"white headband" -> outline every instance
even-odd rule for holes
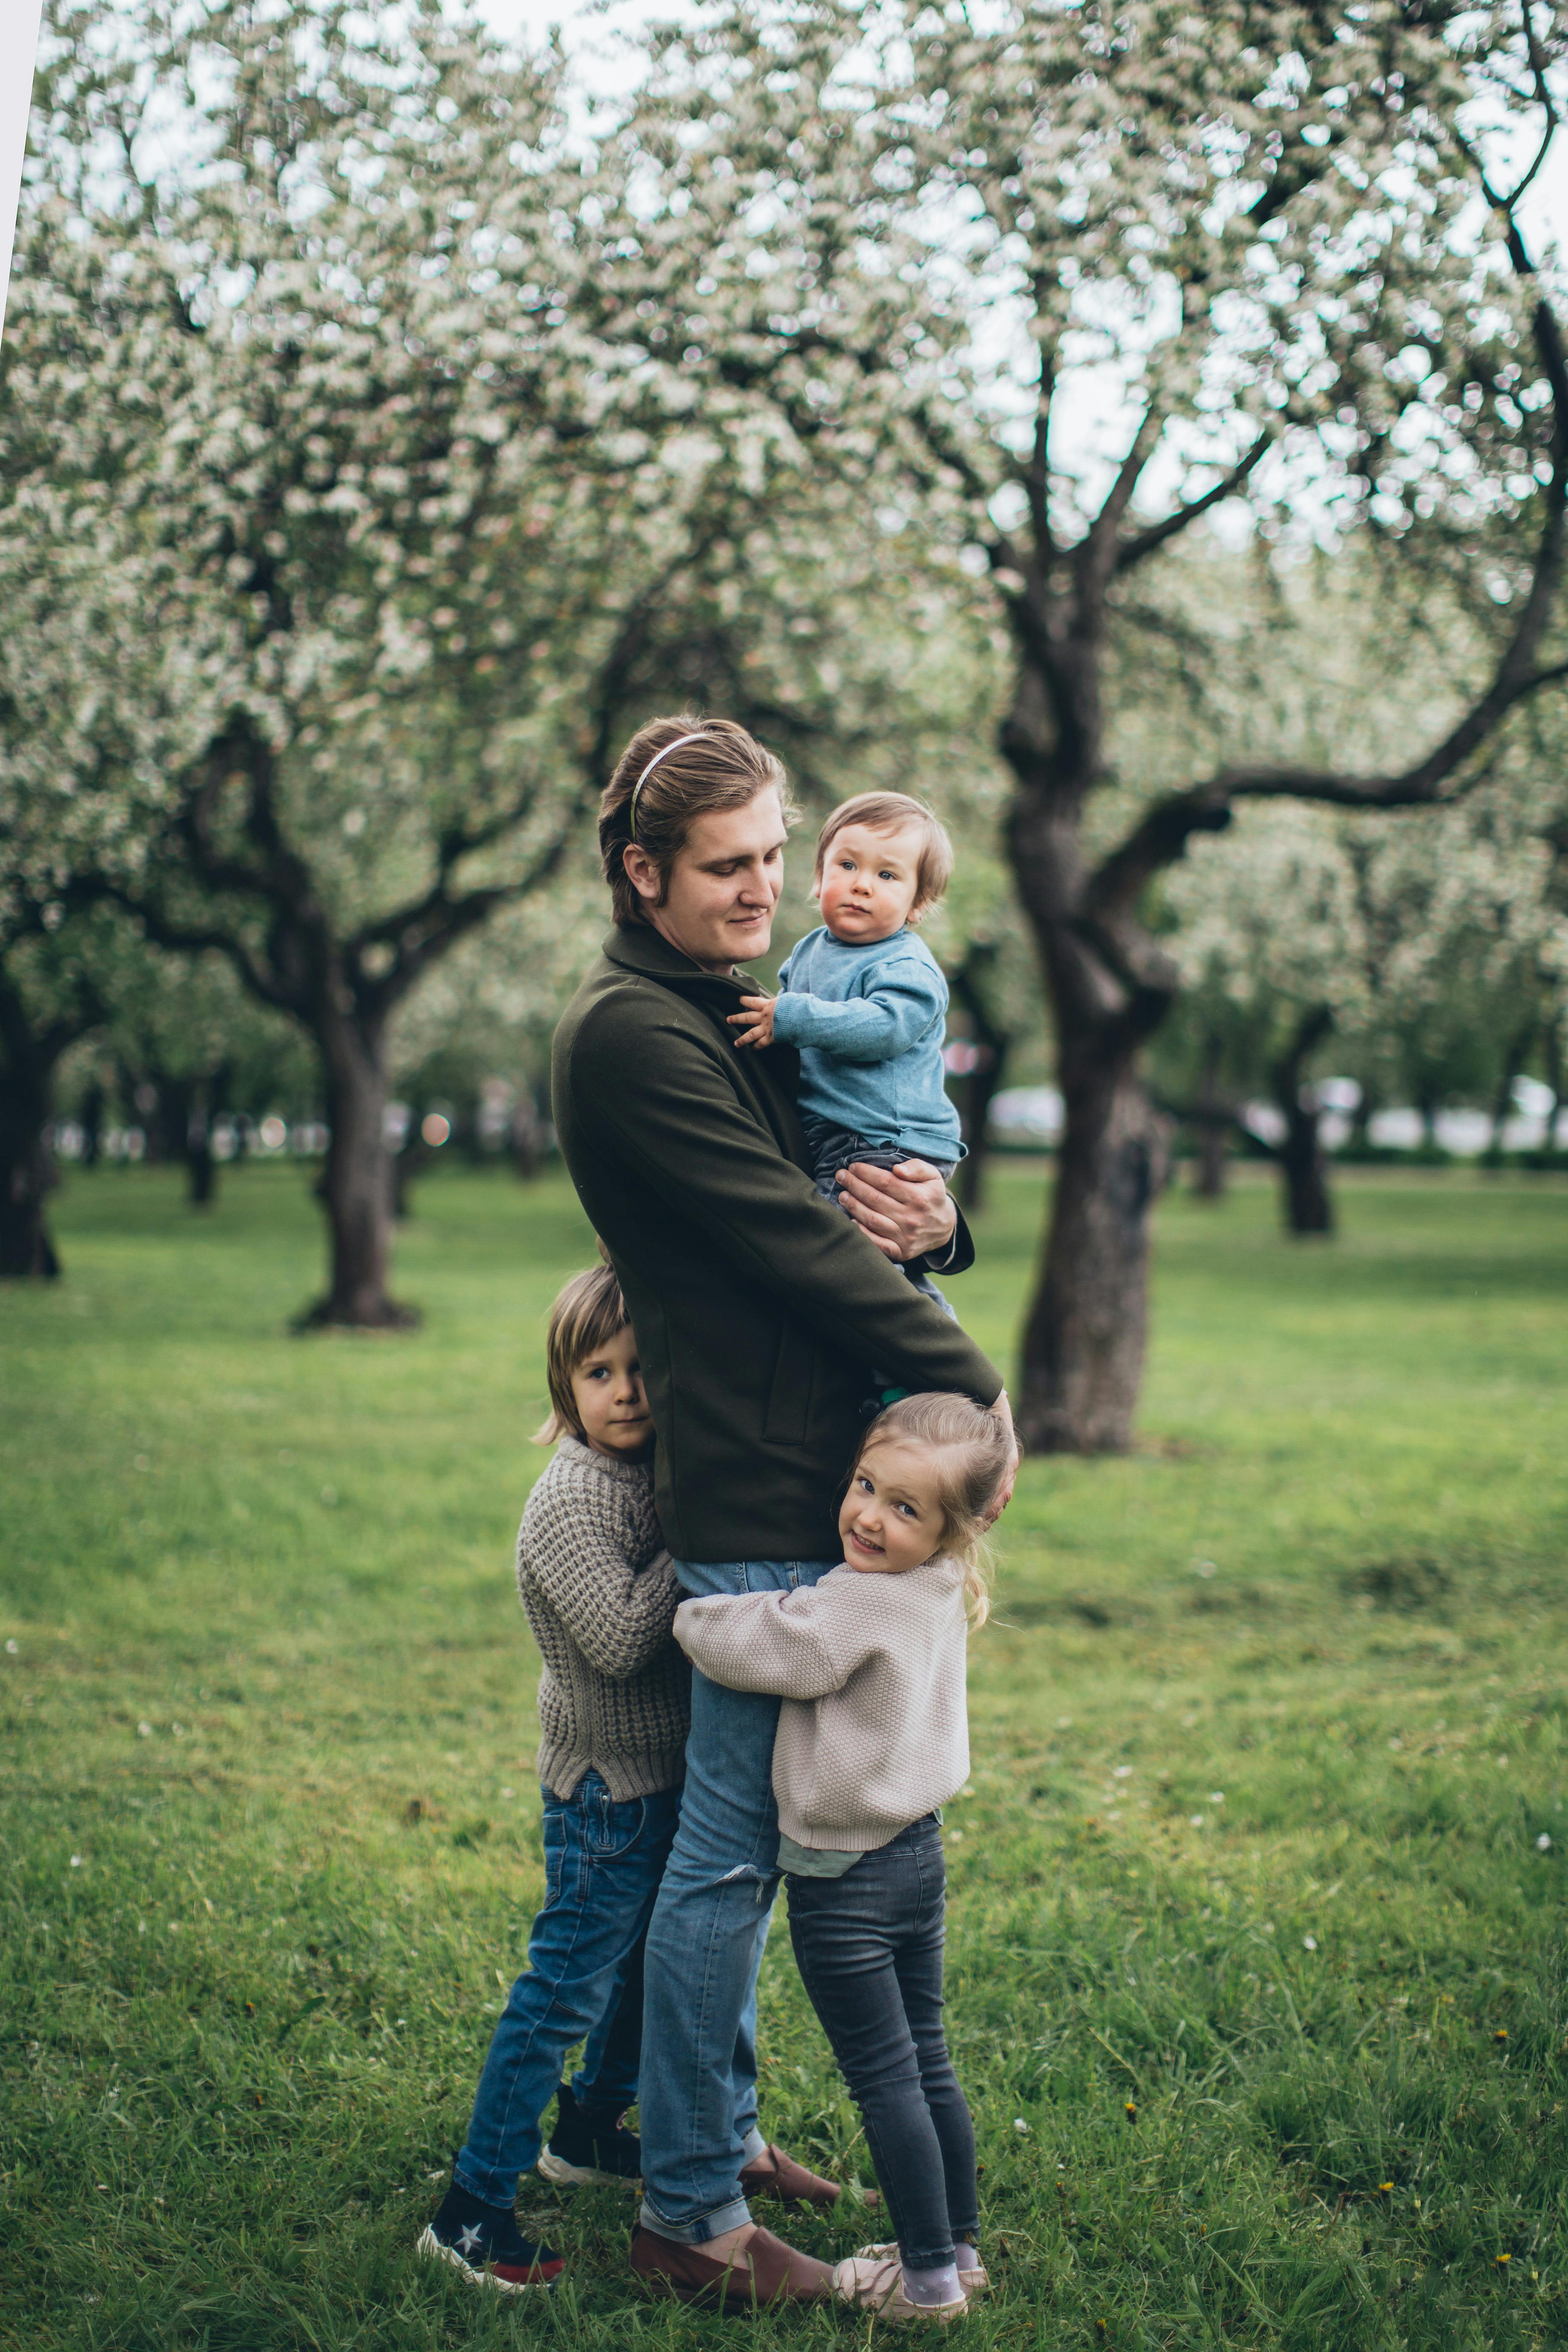
[[[701,730],[686,734],[664,747],[649,761],[633,788],[630,803],[630,839],[634,842],[636,837],[636,814],[638,796],[653,770],[664,756],[684,745],[701,739]]]

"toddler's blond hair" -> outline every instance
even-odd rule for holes
[[[911,915],[922,914],[942,898],[953,872],[954,854],[949,835],[932,810],[915,798],[897,792],[877,791],[859,794],[832,809],[821,829],[816,850],[815,879],[820,883],[832,839],[848,825],[859,824],[878,834],[916,829],[921,835],[916,873],[916,891]]]

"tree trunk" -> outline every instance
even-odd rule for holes
[[[1513,1086],[1524,1068],[1536,1034],[1538,1021],[1533,1011],[1508,1042],[1491,1108],[1491,1129],[1487,1146],[1480,1156],[1480,1165],[1490,1172],[1499,1172],[1503,1163],[1503,1129],[1513,1107]]]
[[[1563,1098],[1563,1016],[1559,1013],[1549,1024],[1544,1037],[1542,1060],[1544,1082],[1551,1091],[1552,1100],[1545,1115],[1542,1149],[1551,1153],[1556,1147],[1556,1129]]]
[[[1065,1121],[1041,1280],[1024,1330],[1022,1383],[1016,1414],[1022,1444],[1028,1452],[1122,1453],[1129,1448],[1145,1350],[1150,1207],[1162,1188],[1168,1157],[1168,1126],[1156,1112],[1137,1076],[1133,1051],[1107,1058],[1098,1035],[1078,1040],[1061,1030],[1061,1073]]]
[[[981,1045],[976,1066],[964,1080],[964,1121],[967,1156],[960,1162],[954,1180],[954,1191],[967,1213],[979,1213],[986,1205],[986,1186],[989,1165],[988,1116],[992,1101],[1003,1086],[1009,1039],[999,1048]]]
[[[395,1152],[389,1151],[388,1158],[392,1193],[392,1212],[394,1223],[406,1223],[413,1214],[412,1186],[434,1163],[437,1153],[422,1138],[421,1128],[422,1112],[415,1106],[403,1141]]]
[[[1289,1046],[1273,1066],[1270,1076],[1275,1100],[1286,1121],[1286,1134],[1276,1153],[1282,1178],[1284,1223],[1288,1231],[1297,1236],[1328,1235],[1334,1230],[1334,1217],[1321,1137],[1321,1111],[1314,1090],[1303,1078],[1304,1063],[1333,1028],[1333,1013],[1324,1006],[1305,1013]]]
[[[1284,1220],[1288,1230],[1297,1236],[1329,1235],[1334,1231],[1334,1214],[1320,1135],[1321,1115],[1315,1105],[1299,1109],[1290,1120],[1287,1135],[1279,1153],[1284,1191]]]
[[[1227,1137],[1231,1113],[1221,1102],[1218,1077],[1221,1057],[1220,1043],[1211,1036],[1206,1046],[1197,1109],[1193,1121],[1197,1132],[1198,1152],[1193,1188],[1195,1197],[1210,1201],[1221,1199],[1226,1194],[1228,1167]]]
[[[45,1198],[56,1181],[45,1137],[49,1117],[49,1080],[53,1067],[16,1067],[13,1060],[0,1076],[0,1279],[51,1279],[59,1276],[60,1265],[48,1231],[45,1214]]]
[[[319,1190],[327,1214],[330,1245],[330,1286],[328,1295],[303,1314],[297,1328],[407,1328],[419,1321],[416,1314],[391,1298],[387,1287],[392,1226],[392,1182],[384,1125],[388,1091],[382,1024],[366,1022],[334,1006],[327,1009],[315,1030],[326,1073],[329,1145]]]
[[[949,975],[952,994],[968,1016],[977,1059],[963,1082],[962,1109],[967,1153],[956,1172],[954,1190],[966,1213],[978,1213],[983,1206],[989,1152],[988,1128],[990,1105],[1002,1086],[1013,1036],[993,1018],[982,983],[985,971],[994,963],[997,950],[990,941],[973,942],[958,968]]]
[[[509,1131],[510,1154],[517,1175],[524,1181],[532,1181],[538,1174],[543,1152],[544,1127],[530,1087],[525,1082],[518,1089],[510,1119]]]

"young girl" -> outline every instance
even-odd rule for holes
[[[675,1637],[702,1673],[725,1686],[783,1696],[772,1769],[780,1828],[779,1864],[789,1875],[790,1934],[800,1975],[862,2116],[897,2242],[866,2247],[834,2271],[837,2296],[888,2319],[954,2318],[987,2283],[977,2251],[976,2160],[971,2119],[947,2052],[941,2021],[945,1880],[937,1808],[965,1783],[968,1770],[965,1677],[967,1622],[987,1613],[976,1551],[1011,1463],[1011,1440],[996,1416],[956,1394],[918,1394],[895,1402],[871,1424],[861,1444],[838,1523],[845,1560],[811,1588],[686,1600],[675,1613]]]
[[[679,1593],[654,1514],[651,1461],[653,1432],[632,1328],[614,1272],[601,1265],[570,1281],[552,1306],[547,1349],[552,1413],[537,1437],[558,1449],[529,1498],[517,1539],[517,1577],[522,1601],[544,1662],[538,1692],[547,1895],[529,1932],[528,1970],[515,1982],[489,2047],[466,2138],[444,2200],[418,2242],[418,2251],[453,2265],[469,2282],[511,2293],[551,2284],[565,2266],[559,2253],[521,2235],[512,2209],[519,2172],[534,2165],[556,2183],[639,2176],[640,2147],[620,2119],[636,2096],[641,2034],[643,1942],[677,1820],[689,1711],[689,1667],[670,1635]],[[583,2067],[570,2086],[559,2080],[566,2051],[587,2035]],[[541,2151],[540,2117],[553,2094],[559,2098],[556,2128]]]

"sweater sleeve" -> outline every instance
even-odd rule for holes
[[[685,1216],[700,1220],[711,1241],[747,1278],[782,1299],[790,1311],[858,1361],[875,1363],[911,1391],[954,1391],[989,1407],[1003,1388],[1002,1377],[974,1341],[921,1295],[848,1218],[820,1197],[810,1176],[784,1155],[774,1137],[741,1102],[723,1056],[736,1050],[718,1032],[700,1044],[678,1024],[648,1020],[646,1002],[632,1003],[630,991],[579,1031],[573,1080],[585,1137],[601,1134],[657,1195]]]
[[[704,1596],[685,1601],[675,1613],[675,1638],[699,1670],[722,1686],[810,1701],[839,1690],[875,1645],[874,1639],[844,1623],[844,1612],[819,1588],[729,1596]]]
[[[946,992],[939,972],[915,958],[904,956],[876,974],[864,993],[837,1002],[805,993],[784,992],[775,1001],[774,1034],[784,1043],[820,1050],[848,1064],[873,1064],[896,1057],[910,1049],[946,1010]]]
[[[585,1479],[572,1483],[570,1507],[549,1538],[524,1523],[518,1549],[526,1550],[528,1574],[595,1669],[615,1680],[626,1680],[648,1665],[668,1639],[680,1593],[668,1550],[662,1550],[639,1571],[628,1565],[622,1529],[605,1490]]]

